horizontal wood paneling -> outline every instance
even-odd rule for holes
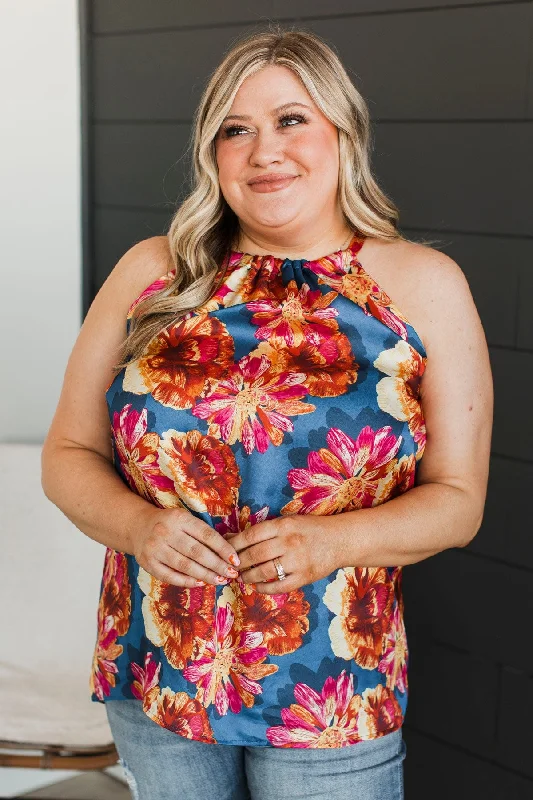
[[[533,395],[533,353],[508,350],[490,347],[490,355],[495,387],[494,425],[493,430],[492,449],[495,454],[522,459],[528,461],[533,461],[533,428],[531,410],[531,399]]]
[[[502,689],[500,703],[500,742],[498,759],[512,768],[533,777],[533,770],[532,747],[533,737],[531,727],[531,721],[533,717],[533,676],[527,675],[520,671],[507,668],[502,673]]]
[[[531,526],[528,522],[531,515],[531,494],[533,487],[533,462],[529,464],[493,456],[491,460],[484,519],[481,528],[467,549],[524,568],[528,568],[533,571],[533,554]]]
[[[114,124],[97,124],[93,125],[94,148],[95,203],[100,204],[111,204],[135,207],[151,207],[171,202],[176,202],[188,192],[190,158],[186,152],[191,129],[189,124]]]
[[[499,667],[489,659],[485,659],[429,642],[421,642],[413,648],[410,660],[408,714],[405,720],[419,731],[431,734],[435,729],[435,723],[438,719],[439,738],[488,757],[494,757],[496,749],[496,726],[495,699],[498,693]]]
[[[413,230],[401,224],[403,235],[412,240],[431,240],[433,248],[445,253],[455,260],[466,276],[489,344],[493,345],[514,347],[517,343],[517,306],[521,282],[525,276],[530,274],[533,261],[533,239],[523,239],[500,236],[483,236],[431,230]],[[527,326],[528,310],[524,301],[524,330]]]
[[[531,8],[523,3],[482,7],[325,20],[307,21],[306,26],[333,43],[358,87],[370,104],[372,116],[377,119],[523,118],[525,113]],[[229,43],[257,25],[243,28],[218,28],[98,37],[94,41],[94,64],[95,114],[97,119],[190,119],[209,74],[218,63]]]
[[[98,33],[117,31],[122,32],[194,25],[206,25],[225,24],[245,21],[266,20],[276,17],[282,19],[298,17],[317,17],[339,14],[398,12],[407,10],[443,7],[451,8],[474,4],[485,5],[502,0],[332,0],[327,4],[320,0],[264,0],[259,4],[250,0],[227,0],[220,4],[207,0],[197,0],[193,3],[165,0],[149,3],[143,0],[94,0],[93,30]]]
[[[407,800],[418,798],[425,800],[480,800],[531,800],[533,789],[531,781],[519,775],[508,772],[505,768],[475,756],[466,751],[426,736],[415,731],[411,727],[407,727],[403,734],[407,744],[407,757],[405,763],[405,796]],[[442,711],[435,716],[434,729],[438,735],[440,720],[442,716]],[[457,722],[458,729],[461,724],[460,718]]]
[[[381,184],[401,208],[403,224],[407,227],[428,228],[434,231],[450,229],[458,231],[525,236],[532,236],[533,204],[531,181],[533,173],[533,123],[510,124],[506,123],[391,123],[376,124],[374,168]]]
[[[433,641],[463,650],[482,659],[514,667],[527,673],[533,671],[533,637],[525,634],[527,623],[533,613],[533,595],[530,572],[493,562],[459,549],[452,549],[405,568],[404,581],[407,635],[412,635],[416,643]]]
[[[172,216],[172,211],[129,210],[104,208],[96,208],[93,217],[95,246],[94,255],[94,273],[95,291],[99,289],[103,282],[118,260],[132,245],[141,240],[156,235],[164,234],[168,229],[168,224]]]

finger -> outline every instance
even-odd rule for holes
[[[202,576],[197,573],[199,569],[195,569],[195,576],[211,580],[213,577],[220,576],[234,580],[239,574],[237,568],[233,567],[202,543],[186,533],[184,533],[175,547],[172,543],[165,543],[173,552],[173,561],[171,566],[181,572],[189,573],[191,563],[196,564],[202,572]],[[223,582],[219,579],[218,583]]]
[[[181,528],[192,537],[203,544],[207,548],[218,556],[225,563],[224,567],[217,567],[217,570],[222,570],[223,575],[227,564],[236,568],[240,563],[240,559],[233,545],[233,540],[231,543],[217,531],[206,523],[189,512],[186,512],[186,517],[181,519]]]
[[[282,541],[278,538],[274,538],[252,545],[240,553],[241,564],[239,570],[242,576],[244,571],[267,562],[271,562],[273,558],[279,558],[286,553]]]
[[[192,576],[180,573],[160,562],[156,562],[152,568],[146,570],[151,575],[159,581],[180,587],[187,588],[194,588],[204,584],[200,582]]]
[[[237,553],[239,553],[252,545],[268,539],[275,538],[278,534],[278,527],[269,520],[248,527],[231,538],[231,543]]]
[[[237,578],[239,573],[235,568],[227,566],[211,552],[205,548],[208,558],[218,561],[223,565],[223,570],[211,569],[207,567],[197,558],[190,557],[183,552],[183,545],[182,551],[178,551],[169,545],[166,545],[162,555],[162,562],[177,572],[191,576],[194,578],[213,585],[227,584],[229,581]],[[191,550],[195,552],[195,548],[204,547],[191,537],[188,537],[192,543]]]
[[[274,581],[278,581],[278,575],[276,567],[273,560],[271,559],[255,565],[249,569],[241,572],[240,577],[244,583],[262,583]],[[282,562],[280,556],[280,555],[274,557],[280,558],[284,571],[287,575],[290,574],[289,568],[286,564],[287,559],[285,557]]]

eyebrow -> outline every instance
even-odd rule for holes
[[[274,109],[271,113],[272,117],[281,111],[290,107],[299,106],[308,109],[309,111],[313,111],[311,107],[303,103],[297,102],[288,102]],[[233,114],[226,116],[223,120],[223,122],[229,119],[242,120],[249,120],[253,118],[249,115],[239,115]]]

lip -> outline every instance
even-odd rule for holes
[[[278,183],[292,179],[298,176],[293,174],[279,173],[268,173],[263,175],[253,178],[248,181],[248,185],[256,185],[260,183]]]

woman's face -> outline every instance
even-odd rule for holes
[[[339,163],[338,130],[317,107],[298,77],[288,68],[271,64],[247,78],[240,87],[229,112],[215,139],[215,147],[221,190],[228,204],[239,218],[242,230],[266,241],[288,241],[301,231],[312,229],[322,230],[334,222],[339,213],[337,204]],[[251,180],[276,174],[284,176],[284,181],[250,184]]]

